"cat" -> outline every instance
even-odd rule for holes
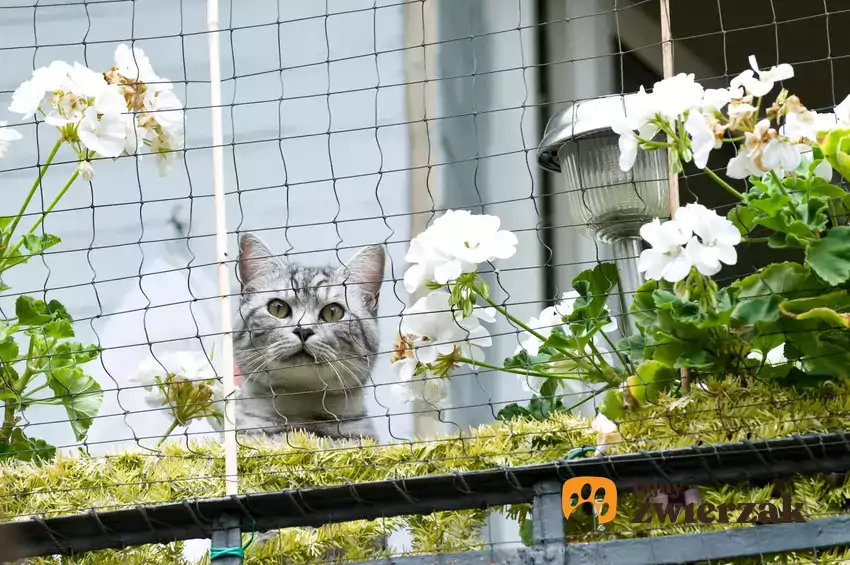
[[[331,439],[376,438],[375,430],[366,413],[364,390],[377,357],[379,342],[377,311],[385,263],[385,252],[381,246],[367,246],[341,267],[326,266],[318,267],[301,266],[282,261],[274,255],[258,236],[246,232],[239,239],[238,271],[242,289],[239,310],[234,331],[234,358],[242,379],[242,387],[236,404],[239,435],[265,434],[274,438],[284,436],[288,431],[298,429]]]

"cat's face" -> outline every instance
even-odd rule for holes
[[[366,383],[378,349],[379,338],[376,317],[379,292],[383,278],[385,255],[381,246],[366,247],[344,266],[308,267],[288,264],[278,259],[254,234],[244,234],[240,239],[239,272],[242,289],[237,333],[234,342],[236,360],[245,381],[281,391],[301,392],[324,391],[343,394],[345,388],[357,388]]]

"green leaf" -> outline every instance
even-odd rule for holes
[[[625,353],[632,363],[639,363],[648,358],[646,350],[647,346],[646,338],[638,333],[619,340],[615,345],[617,350]]]
[[[52,317],[47,311],[47,307],[44,301],[27,296],[19,296],[16,302],[16,315],[18,319],[18,324],[26,326],[41,326],[50,321]]]
[[[828,222],[828,218],[825,211],[827,205],[825,201],[819,198],[811,198],[805,203],[801,204],[796,207],[796,211],[797,215],[803,223],[812,230],[820,232],[824,230]]]
[[[819,146],[824,156],[829,162],[835,170],[839,172],[845,179],[850,179],[850,163],[848,163],[847,146],[850,133],[850,129],[835,129],[827,133],[819,142]]]
[[[780,304],[780,308],[783,314],[798,320],[818,320],[835,327],[850,328],[850,295],[845,291],[839,291],[819,296],[787,301]]]
[[[815,278],[807,267],[791,262],[770,264],[753,275],[732,283],[733,287],[738,288],[737,304],[732,313],[732,326],[737,327],[764,322],[776,321],[780,317],[779,304],[783,299],[800,297],[820,293],[824,286]]]
[[[520,523],[519,534],[520,538],[523,544],[528,547],[532,546],[534,542],[533,527],[533,520],[531,517],[527,517]]]
[[[816,177],[812,181],[809,190],[810,197],[816,197],[830,199],[842,198],[848,194],[840,187],[829,183],[823,179]]]
[[[733,313],[733,317],[736,325],[753,325],[759,322],[772,322],[778,320],[780,316],[779,304],[782,298],[775,295],[769,295],[758,299],[743,301],[736,307]]]
[[[64,319],[69,321],[73,321],[71,317],[62,303],[57,300],[51,300],[47,305],[47,312],[51,314],[55,319]]]
[[[778,192],[756,199],[748,199],[747,206],[755,209],[769,216],[776,216],[780,211],[784,210],[791,201],[789,197]]]
[[[742,235],[746,236],[754,230],[756,226],[755,220],[761,213],[761,211],[748,206],[739,204],[727,214],[727,220],[731,221],[738,229]]]
[[[651,279],[639,287],[636,292],[630,310],[631,316],[637,327],[643,331],[652,326],[656,320],[656,308],[654,298],[654,293],[659,287],[659,283]]]
[[[529,355],[527,351],[523,349],[518,353],[512,357],[504,359],[503,366],[507,368],[525,369],[532,370],[540,370],[537,368],[550,368],[549,355],[539,355],[533,356]]]
[[[625,413],[623,392],[618,389],[610,389],[603,396],[603,402],[599,409],[600,413],[612,420],[617,420],[622,418]]]
[[[839,226],[830,229],[824,237],[818,241],[811,244],[806,250],[806,262],[821,280],[833,286],[838,286],[850,279],[850,226]]]
[[[515,419],[519,419],[528,418],[530,415],[529,411],[525,408],[516,403],[512,403],[499,410],[497,414],[497,419],[503,421],[507,421]]]
[[[676,361],[674,367],[677,369],[684,367],[702,369],[707,369],[713,366],[715,362],[714,357],[708,351],[701,349],[693,349],[684,351]]]
[[[44,331],[46,336],[56,340],[70,338],[74,337],[74,331],[70,322],[65,319],[56,319],[44,325]]]
[[[84,439],[88,430],[99,410],[103,399],[102,389],[95,379],[87,375],[78,366],[55,368],[48,373],[48,385],[57,397],[65,407],[73,430],[78,441]]]
[[[9,444],[0,444],[0,461],[7,459],[16,459],[20,461],[39,463],[53,459],[56,453],[56,448],[41,439],[26,437],[21,428],[15,428],[12,432]]]
[[[0,360],[6,363],[13,363],[19,360],[19,349],[18,345],[12,336],[8,336],[1,341],[0,342]]]
[[[591,335],[610,320],[605,313],[608,295],[616,285],[618,281],[618,274],[616,266],[612,263],[601,263],[592,268],[579,273],[572,281],[573,287],[579,295],[574,304],[573,313],[568,317],[574,334],[578,335],[585,334]]]
[[[678,377],[677,371],[657,361],[646,361],[637,367],[636,374],[628,377],[626,383],[630,395],[642,406],[656,402],[661,392],[669,388]]]
[[[25,234],[23,237],[23,246],[32,254],[38,254],[49,248],[54,246],[61,242],[60,238],[54,235],[48,234],[41,235],[31,234]]]

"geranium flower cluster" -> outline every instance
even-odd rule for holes
[[[496,259],[505,259],[515,255],[518,239],[512,232],[500,229],[500,218],[489,215],[474,215],[467,211],[448,210],[444,215],[436,219],[431,226],[412,240],[405,260],[413,265],[405,273],[404,282],[407,292],[413,293],[427,283],[446,285],[458,278],[461,274],[475,272],[478,264]]]
[[[44,116],[45,122],[58,128],[62,136],[77,152],[82,176],[88,180],[92,179],[93,169],[89,160],[96,156],[113,158],[125,154],[136,154],[140,144],[147,145],[152,152],[159,154],[160,173],[166,172],[177,151],[184,147],[183,118],[183,107],[173,90],[173,84],[155,74],[148,58],[142,50],[122,44],[117,47],[115,54],[115,65],[106,73],[96,72],[77,62],[72,65],[62,61],[54,61],[50,65],[36,69],[29,80],[24,82],[15,90],[9,110],[27,120],[37,113]],[[4,135],[0,129],[0,153],[3,149],[2,140],[9,141],[9,132]]]
[[[490,333],[480,322],[494,322],[494,310],[475,305],[465,314],[447,290],[435,289],[404,311],[392,363],[402,383],[426,382],[423,389],[432,402],[441,397],[444,391],[441,378],[451,369],[464,364],[474,365],[476,360],[484,360],[480,348],[492,345]],[[510,231],[500,229],[500,218],[488,215],[474,215],[467,211],[450,210],[434,221],[431,226],[412,240],[405,260],[413,264],[404,275],[405,288],[412,294],[424,286],[434,288],[444,286],[451,289],[462,275],[476,272],[480,263],[497,259],[506,259],[515,254],[518,240]],[[460,294],[468,301],[473,291],[465,286]]]
[[[700,204],[689,204],[678,209],[673,219],[662,223],[658,218],[640,228],[640,236],[653,247],[642,252],[639,259],[639,270],[646,273],[647,278],[676,282],[685,278],[694,266],[702,275],[711,276],[719,272],[723,264],[734,265],[737,261],[736,245],[741,242],[741,234],[732,222]]]
[[[670,146],[684,162],[693,161],[698,168],[705,169],[711,150],[719,149],[724,141],[735,141],[726,135],[728,131],[744,137],[738,155],[730,160],[727,166],[727,176],[741,180],[752,174],[760,175],[773,171],[793,171],[801,164],[801,153],[808,152],[817,141],[818,133],[838,127],[850,127],[850,97],[836,107],[834,113],[820,114],[804,107],[796,96],[789,96],[786,90],[781,91],[763,119],[758,119],[759,109],[763,107],[761,99],[774,89],[775,85],[794,76],[793,66],[783,64],[760,71],[755,56],[749,56],[750,67],[731,81],[728,89],[705,89],[695,81],[693,74],[680,74],[656,83],[649,94],[643,89],[627,103],[624,114],[613,118],[611,127],[620,137],[620,168],[626,172],[633,167],[639,148],[651,150],[663,146]],[[660,132],[675,140],[672,144],[652,140]],[[825,175],[829,171],[821,170],[818,174]]]
[[[178,426],[186,427],[196,420],[207,419],[213,429],[220,427],[223,420],[223,412],[215,405],[217,379],[215,371],[206,355],[196,351],[174,351],[148,357],[140,364],[131,382],[147,391],[145,401],[151,408],[158,409],[164,408],[173,419],[169,431],[162,437],[163,441]]]

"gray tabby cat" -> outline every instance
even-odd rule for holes
[[[376,437],[373,427],[366,417],[363,387],[369,379],[379,346],[377,315],[378,299],[384,272],[385,254],[381,246],[371,246],[362,250],[343,267],[308,267],[286,263],[277,258],[256,235],[247,233],[240,236],[238,265],[242,294],[234,336],[234,356],[243,381],[237,408],[238,424],[242,434],[281,435],[292,429],[302,429],[320,436],[335,438]]]

